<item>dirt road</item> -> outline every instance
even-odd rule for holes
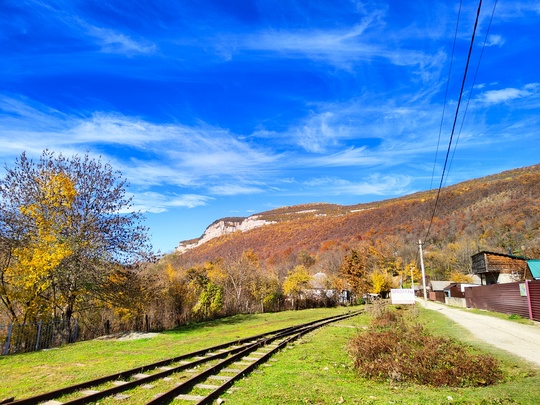
[[[438,311],[468,330],[476,337],[492,345],[521,357],[527,360],[538,367],[540,367],[540,325],[536,323],[533,325],[525,325],[507,320],[501,319],[486,315],[476,314],[469,311],[455,308],[431,301],[426,302],[423,300],[416,301],[428,309]]]

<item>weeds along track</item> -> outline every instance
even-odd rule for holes
[[[270,332],[207,348],[179,356],[63,388],[24,399],[7,402],[8,405],[60,404],[85,404],[94,403],[99,400],[102,405],[123,398],[122,403],[130,403],[154,405],[171,403],[175,399],[175,404],[185,403],[194,404],[210,404],[232,386],[234,382],[248,374],[254,369],[268,360],[272,355],[303,335],[325,325],[358,315],[361,311],[356,311]]]

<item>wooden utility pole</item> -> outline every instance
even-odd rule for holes
[[[424,299],[426,306],[427,304],[427,294],[425,278],[425,271],[423,259],[423,255],[422,244],[421,240],[419,240],[419,247],[420,261],[422,278],[423,290]]]

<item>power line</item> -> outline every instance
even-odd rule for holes
[[[466,64],[463,77],[460,91],[455,114],[450,137],[440,182],[437,193],[433,210],[428,229],[423,239],[426,240],[428,236],[432,226],[438,204],[439,200],[445,173],[451,148],[453,138],[457,121],[460,106],[466,80],[467,74],[472,52],[476,31],[478,24],[482,3],[482,0],[480,0],[477,11],[476,18],[470,43]]]
[[[492,24],[495,11],[497,4],[497,0],[495,0],[487,30],[485,35],[478,62],[473,80],[471,86],[471,88],[465,108],[460,127],[456,140],[452,154],[448,171],[450,171],[451,166],[453,161],[461,133],[463,128],[469,105],[471,100],[479,69],[487,41],[490,30]]]
[[[446,107],[450,80],[453,64],[455,49],[460,18],[462,6],[462,0],[461,0],[459,7],[455,30],[452,50],[448,75],[446,86],[443,108],[440,125],[439,129],[438,138],[433,167],[431,181],[429,189],[431,190],[433,185],[433,181],[435,176],[435,171],[439,148],[442,130]]]

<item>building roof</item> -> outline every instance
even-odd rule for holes
[[[453,283],[450,281],[430,281],[432,291],[444,291],[444,289],[448,287],[448,286]]]
[[[471,257],[474,257],[483,254],[493,255],[506,257],[514,259],[523,260],[527,260],[527,258],[522,256],[518,256],[513,254],[507,254],[489,251],[481,251],[477,253],[472,255]]]
[[[320,272],[313,275],[311,283],[313,289],[326,289],[327,287],[328,282],[328,278],[326,274],[322,272]]]
[[[540,260],[528,260],[527,263],[531,273],[534,279],[540,279]]]

